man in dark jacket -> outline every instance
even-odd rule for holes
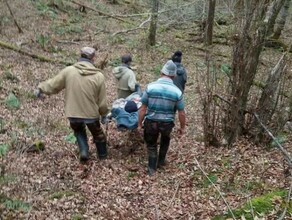
[[[161,71],[161,77],[156,81],[147,85],[141,99],[142,105],[139,110],[138,130],[141,132],[143,120],[145,119],[144,124],[144,139],[146,143],[148,152],[148,173],[151,177],[155,171],[157,167],[162,167],[165,163],[165,159],[170,143],[170,135],[174,126],[174,123],[176,111],[178,112],[178,118],[180,122],[180,128],[178,129],[179,135],[184,134],[185,126],[185,116],[183,96],[181,91],[173,84],[173,79],[176,75],[177,67],[170,59],[163,67]],[[157,152],[157,141],[160,133],[160,142],[159,155]]]
[[[187,81],[187,74],[186,70],[182,64],[181,65],[182,57],[182,53],[181,51],[177,51],[173,54],[172,59],[173,63],[174,62],[177,67],[177,72],[176,76],[173,80],[174,84],[184,93],[185,87],[185,85]]]
[[[95,49],[91,47],[83,47],[81,50],[81,57],[78,62],[71,66],[64,68],[61,72],[51,79],[40,83],[35,93],[37,97],[40,97],[42,93],[50,95],[55,94],[65,89],[65,116],[69,119],[71,128],[73,129],[79,147],[80,155],[80,161],[87,161],[89,158],[89,146],[87,141],[86,126],[92,134],[97,150],[97,154],[100,159],[106,158],[107,154],[106,138],[99,121],[100,117],[104,118],[108,112],[107,99],[106,94],[105,79],[102,73],[93,64],[95,56]]]

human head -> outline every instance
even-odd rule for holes
[[[137,105],[134,101],[130,100],[128,101],[127,102],[124,108],[126,112],[130,113],[138,111],[138,109]]]
[[[162,74],[167,76],[171,78],[175,77],[176,76],[177,68],[173,61],[172,60],[168,60],[163,67],[161,71]]]
[[[132,62],[132,58],[131,55],[127,54],[126,54],[121,57],[121,62],[126,64],[130,64]]]
[[[81,48],[81,56],[82,58],[86,58],[92,60],[94,58],[96,50],[94,48],[90,47],[85,47]]]
[[[182,52],[180,51],[176,51],[172,56],[172,61],[175,62],[181,63],[182,57]]]

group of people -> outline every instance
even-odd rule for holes
[[[65,89],[65,114],[69,121],[71,127],[77,140],[81,162],[86,162],[89,158],[89,148],[86,130],[86,126],[92,135],[97,151],[97,156],[101,159],[105,159],[108,153],[107,150],[106,136],[99,122],[104,123],[109,110],[107,103],[107,98],[105,81],[105,77],[94,64],[96,56],[96,50],[91,47],[83,47],[81,50],[81,55],[78,61],[73,65],[67,67],[62,70],[54,77],[45,81],[40,83],[35,91],[35,96],[40,97],[44,94],[50,95],[55,94]],[[178,131],[180,135],[184,134],[186,123],[183,95],[187,78],[187,74],[181,62],[182,56],[182,51],[176,51],[171,58],[166,62],[161,70],[161,75],[158,80],[147,85],[141,96],[141,106],[138,111],[138,132],[143,135],[148,151],[148,174],[152,176],[156,169],[165,165],[165,160],[170,142],[170,135],[173,130],[176,112],[178,112],[178,117],[180,124]],[[132,59],[131,55],[123,55],[121,58],[121,65],[114,68],[112,72],[117,80],[117,86],[118,98],[125,98],[140,89],[134,72],[130,66]],[[159,149],[157,142],[160,134],[160,145]]]

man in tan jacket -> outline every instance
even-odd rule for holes
[[[127,97],[137,90],[138,85],[136,80],[136,76],[130,66],[132,59],[131,55],[126,54],[121,57],[121,62],[123,63],[119,66],[114,68],[112,72],[114,76],[117,80],[117,86],[118,98],[125,98]]]
[[[36,92],[38,98],[42,93],[50,95],[55,94],[65,89],[65,116],[69,119],[71,128],[73,129],[79,147],[80,155],[80,161],[87,161],[89,158],[89,147],[86,132],[86,126],[92,134],[97,150],[97,154],[100,159],[106,158],[107,154],[106,138],[99,121],[101,116],[104,118],[108,112],[107,99],[106,94],[105,79],[103,75],[93,64],[95,56],[95,49],[91,47],[83,47],[81,50],[81,57],[78,62],[71,66],[65,68],[53,78],[40,83]]]

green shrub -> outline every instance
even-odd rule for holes
[[[18,210],[20,209],[25,211],[29,211],[31,207],[31,204],[24,202],[20,200],[15,200],[7,198],[3,199],[2,205],[3,203],[7,209],[14,210]]]
[[[292,204],[291,200],[288,204],[286,204],[286,200],[287,190],[276,190],[263,195],[253,198],[248,202],[244,204],[241,208],[239,208],[232,210],[232,211],[236,218],[240,218],[248,220],[252,220],[255,218],[252,214],[253,212],[255,216],[257,216],[261,215],[262,216],[275,211],[275,206],[280,204],[280,208],[283,209],[287,205],[288,205],[287,213],[292,213]],[[227,219],[232,217],[231,213],[216,216],[211,220],[220,220]],[[277,199],[277,205],[275,202]]]
[[[75,144],[77,140],[74,134],[75,133],[71,133],[65,137],[65,141],[69,142],[70,143]]]
[[[20,102],[16,96],[15,97],[14,93],[10,92],[5,101],[6,105],[10,108],[14,108],[18,109],[20,106]]]
[[[3,194],[1,194],[0,197],[0,203],[4,205],[6,209],[13,210],[18,210],[20,209],[25,211],[29,211],[30,207],[31,209],[31,204],[27,203],[17,199],[13,199],[8,197]],[[5,176],[5,165],[0,163],[1,167],[0,186],[12,181],[13,180],[16,178],[9,176]],[[7,153],[9,149],[9,148],[8,144],[0,144],[0,158],[3,158]]]

